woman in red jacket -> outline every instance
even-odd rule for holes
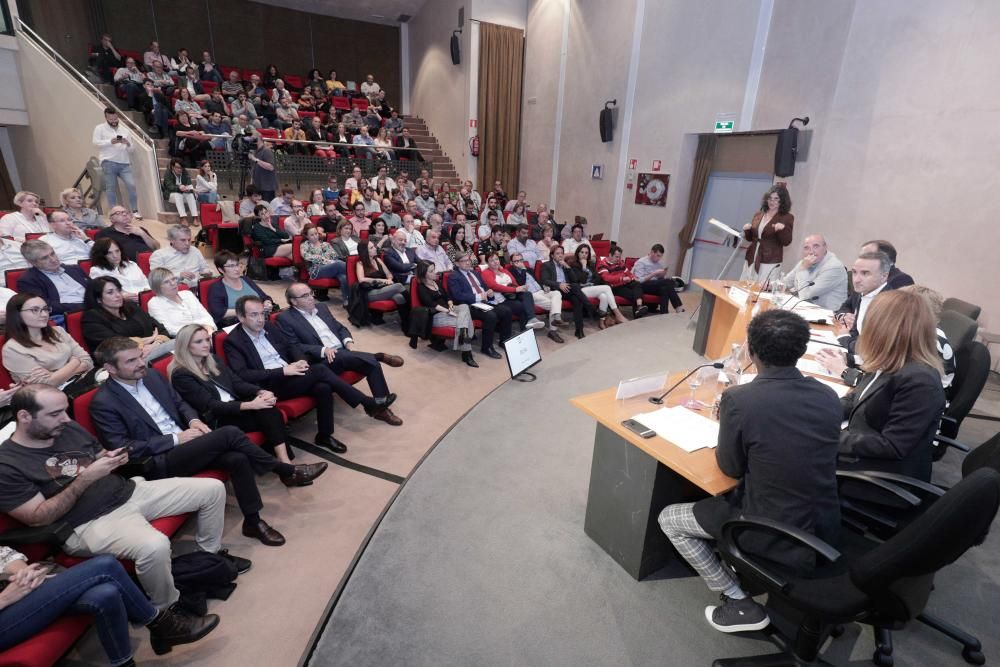
[[[615,246],[612,250],[610,256],[599,259],[597,263],[597,274],[605,284],[611,286],[613,294],[628,300],[633,309],[634,318],[640,318],[648,312],[648,307],[642,304],[643,290],[641,284],[626,265],[621,246]]]
[[[498,254],[492,253],[487,258],[487,267],[481,273],[484,282],[512,312],[522,324],[522,330],[528,328],[535,329],[544,328],[544,323],[535,317],[535,308],[532,294],[526,286],[519,285],[512,274],[505,268],[501,266]]]
[[[744,238],[750,243],[745,256],[746,262],[741,279],[755,281],[772,279],[772,273],[778,274],[783,258],[783,248],[792,242],[794,217],[790,212],[791,202],[787,189],[780,185],[774,185],[764,195],[760,211],[756,213],[751,222],[743,226]]]

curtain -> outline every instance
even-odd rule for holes
[[[512,195],[518,191],[520,130],[524,50],[524,30],[482,22],[480,26],[480,46],[478,114],[480,137],[480,154],[478,159],[477,180],[483,192],[491,191],[495,180],[501,181],[505,191]]]
[[[701,134],[699,138],[694,164],[685,225],[678,234],[679,248],[675,271],[679,275],[682,269],[687,251],[693,246],[695,233],[700,212],[713,164],[716,145],[716,136],[711,134]]]

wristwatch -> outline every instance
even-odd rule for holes
[[[860,378],[863,374],[863,372],[855,368],[847,368],[841,373],[841,378],[845,384],[851,387],[855,387],[857,385]]]

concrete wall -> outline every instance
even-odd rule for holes
[[[103,105],[81,84],[64,72],[29,40],[19,37],[18,62],[21,80],[31,83],[23,88],[30,125],[8,128],[22,187],[40,194],[50,205],[58,205],[58,195],[62,189],[72,186],[96,150],[91,143],[93,127],[104,121]],[[144,216],[154,218],[161,205],[159,180],[152,151],[136,141],[136,149],[132,156],[132,168],[136,179],[140,211]]]

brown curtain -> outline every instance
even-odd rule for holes
[[[478,159],[477,180],[483,192],[492,191],[494,180],[500,180],[506,192],[513,194],[518,191],[520,132],[524,49],[524,30],[482,22],[480,26],[480,48],[478,114],[481,151]]]
[[[685,225],[678,234],[679,248],[677,260],[675,264],[675,271],[679,276],[687,252],[693,245],[692,237],[697,225],[700,212],[713,164],[716,145],[716,135],[700,135],[693,167],[693,176],[689,196],[689,200]]]

